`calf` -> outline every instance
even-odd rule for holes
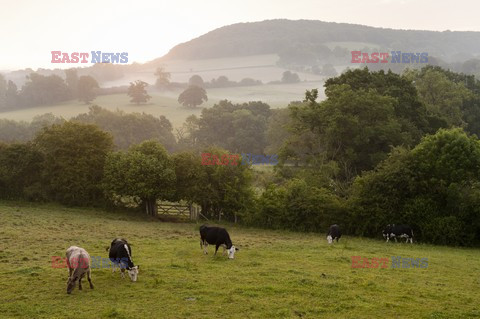
[[[135,266],[132,260],[132,251],[130,246],[126,239],[117,238],[112,241],[110,248],[106,248],[109,250],[109,258],[112,262],[113,269],[112,272],[115,272],[116,270],[115,266],[118,266],[121,270],[121,274],[122,278],[125,278],[125,269],[127,269],[131,281],[136,282],[139,270],[139,265]]]
[[[202,246],[206,255],[208,253],[207,248],[208,244],[215,245],[216,247],[215,252],[215,256],[220,246],[224,247],[223,254],[225,254],[225,249],[229,250],[228,251],[228,258],[233,259],[234,257],[235,251],[240,250],[234,246],[226,229],[219,227],[211,227],[203,224],[200,228],[200,233],[201,239],[200,244],[202,249]]]
[[[397,243],[397,237],[404,238],[406,238],[406,242],[407,244],[409,240],[413,245],[413,231],[410,226],[406,225],[396,225],[394,224],[390,225],[389,223],[383,231],[383,237],[386,238],[386,242],[388,242],[390,238],[394,238]]]
[[[327,240],[330,245],[336,238],[337,244],[338,242],[338,241],[341,236],[341,232],[339,226],[336,224],[330,226],[327,236]]]
[[[76,246],[72,246],[67,249],[66,254],[67,265],[69,272],[69,277],[67,283],[67,293],[70,294],[76,286],[76,282],[78,279],[79,286],[79,290],[82,290],[82,285],[81,281],[86,273],[91,289],[95,288],[94,287],[91,280],[90,256],[85,249]]]

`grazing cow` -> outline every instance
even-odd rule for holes
[[[127,269],[131,281],[136,282],[139,270],[139,265],[135,266],[132,260],[132,251],[130,246],[126,239],[117,238],[112,241],[110,248],[106,249],[109,250],[109,258],[112,262],[112,273],[116,271],[116,265],[121,269],[121,274],[122,278],[125,278],[125,269]]]
[[[235,251],[240,250],[234,246],[226,229],[219,227],[211,227],[203,224],[200,228],[200,233],[201,239],[200,244],[202,249],[202,246],[205,254],[208,254],[207,249],[208,244],[215,245],[216,247],[215,252],[215,256],[220,246],[224,247],[223,254],[225,254],[225,249],[229,250],[228,251],[228,258],[233,259],[234,257]]]
[[[338,242],[338,241],[341,236],[341,232],[339,226],[336,224],[330,226],[327,236],[327,240],[330,245],[336,238],[337,244]]]
[[[394,238],[397,243],[397,237],[404,238],[406,238],[406,242],[407,244],[409,240],[413,245],[413,231],[411,227],[407,225],[397,225],[393,224],[391,225],[389,224],[383,231],[383,237],[386,238],[386,242],[388,242],[390,238]]]
[[[69,277],[67,283],[67,293],[70,294],[76,286],[76,282],[78,279],[79,286],[79,290],[82,290],[82,285],[81,280],[87,273],[87,277],[92,290],[94,287],[91,280],[91,274],[90,263],[91,261],[90,256],[85,249],[76,246],[72,246],[67,249],[66,254],[67,265],[69,272]]]

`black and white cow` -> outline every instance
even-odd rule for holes
[[[110,248],[106,249],[109,250],[109,258],[112,262],[113,269],[112,272],[116,272],[116,266],[121,269],[121,274],[122,278],[125,278],[125,269],[127,269],[131,281],[136,282],[139,270],[139,265],[135,266],[132,260],[132,251],[130,246],[127,240],[121,238],[117,238],[112,241]]]
[[[390,225],[389,223],[383,231],[383,237],[386,238],[386,242],[390,241],[389,240],[389,239],[394,238],[397,243],[397,237],[404,238],[406,238],[406,242],[407,244],[409,240],[413,245],[413,237],[414,237],[412,228],[410,226],[406,225],[396,225],[394,224]]]
[[[216,254],[221,245],[224,249],[223,254],[225,254],[225,249],[229,250],[228,251],[228,258],[233,259],[234,257],[235,251],[240,250],[234,246],[226,229],[219,227],[212,226],[212,227],[203,224],[200,228],[200,233],[201,239],[200,244],[203,249],[205,254],[208,254],[207,249],[208,244],[214,245],[216,246],[215,253]]]
[[[336,238],[337,243],[341,236],[341,232],[339,226],[336,224],[330,226],[327,236],[327,240],[330,245]]]

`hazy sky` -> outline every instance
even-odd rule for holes
[[[466,31],[480,31],[480,1],[476,0],[445,1],[441,0],[325,0],[178,0],[170,1],[158,0],[150,1],[88,0],[74,1],[46,0],[40,1],[0,0],[0,69],[36,68],[41,67],[47,68],[80,66],[82,64],[51,64],[51,51],[58,50],[64,52],[89,52],[93,50],[107,52],[128,52],[129,62],[145,62],[166,54],[170,48],[177,44],[199,36],[218,27],[239,22],[249,22],[280,18],[295,19],[306,19],[360,24],[385,28],[408,29]]]

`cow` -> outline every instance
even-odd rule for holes
[[[122,278],[125,278],[125,269],[127,269],[131,281],[136,282],[139,271],[139,265],[135,266],[132,260],[132,251],[129,243],[125,239],[121,238],[117,238],[112,241],[110,248],[107,247],[107,251],[109,251],[109,258],[112,262],[112,273],[116,271],[116,265],[121,269],[121,274]]]
[[[341,236],[341,232],[339,226],[336,224],[330,226],[327,236],[327,240],[330,245],[336,238],[337,243]]]
[[[90,263],[91,261],[90,256],[86,250],[82,248],[76,246],[72,246],[67,249],[66,253],[66,257],[67,265],[69,272],[69,277],[67,283],[67,293],[71,294],[76,285],[76,281],[78,280],[79,286],[79,290],[82,290],[82,285],[81,281],[86,273],[91,289],[94,289],[91,279],[91,274]]]
[[[409,240],[413,245],[413,237],[414,237],[412,228],[410,226],[406,225],[396,225],[394,224],[390,225],[389,223],[383,231],[383,237],[386,238],[386,242],[390,241],[389,240],[389,239],[394,238],[397,243],[397,237],[404,238],[406,238],[406,242],[407,244]]]
[[[240,250],[234,246],[226,229],[219,227],[203,225],[200,228],[200,246],[204,249],[204,253],[208,254],[207,248],[208,244],[215,245],[216,247],[214,256],[216,254],[220,246],[224,247],[223,248],[223,254],[225,254],[225,250],[228,250],[228,259],[234,259],[235,251]]]

